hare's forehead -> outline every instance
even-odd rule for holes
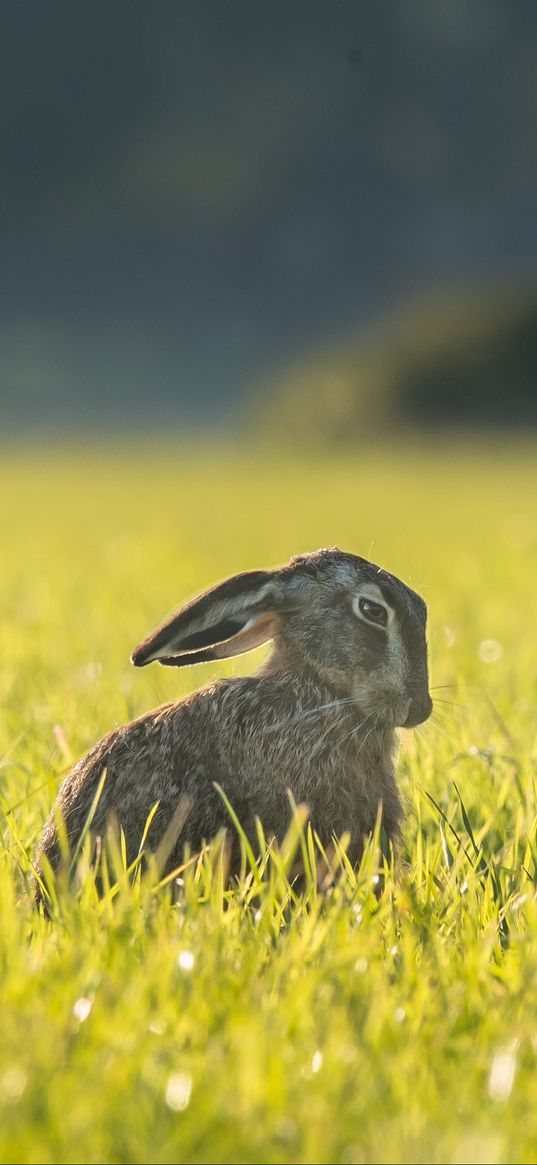
[[[333,563],[327,570],[296,577],[292,582],[292,588],[307,594],[314,603],[317,598],[324,604],[334,600],[343,592],[369,599],[374,602],[382,603],[395,611],[421,614],[421,608],[426,609],[423,600],[395,576],[364,560],[358,564],[346,562]]]

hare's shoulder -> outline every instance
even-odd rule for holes
[[[261,726],[276,719],[283,723],[290,717],[294,719],[297,713],[304,709],[314,709],[332,698],[318,683],[311,683],[303,676],[287,673],[268,673],[260,672],[250,676],[220,680],[201,689],[185,702],[190,706],[190,714],[206,716],[208,725],[213,715],[223,728],[228,721],[236,728]],[[182,702],[171,716],[181,715]]]
[[[315,702],[314,693],[306,691],[303,681],[294,681],[292,677],[266,676],[251,676],[217,680],[177,701],[168,702],[144,713],[132,721],[114,728],[85,754],[72,769],[60,792],[64,805],[77,797],[82,786],[90,787],[106,768],[108,790],[119,781],[134,784],[138,781],[146,782],[148,773],[168,770],[187,770],[193,758],[225,752],[245,734],[248,738],[265,726],[276,723],[283,726],[290,718],[294,724],[297,710]],[[317,699],[325,697],[316,691]]]

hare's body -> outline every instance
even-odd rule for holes
[[[132,653],[138,667],[154,660],[174,667],[236,654],[273,639],[273,653],[256,675],[214,683],[179,702],[165,705],[110,733],[82,759],[62,785],[56,806],[45,827],[37,856],[38,869],[44,854],[53,870],[63,863],[58,821],[62,816],[70,850],[74,851],[91,814],[91,833],[102,836],[111,821],[123,829],[129,862],[138,854],[141,843],[159,852],[167,871],[179,865],[186,846],[194,852],[224,828],[231,832],[231,870],[237,869],[238,841],[220,787],[253,844],[259,821],[267,838],[283,839],[289,825],[292,800],[307,805],[312,823],[324,846],[344,833],[351,834],[349,855],[355,863],[382,807],[382,824],[388,839],[397,840],[401,809],[392,763],[395,725],[413,726],[430,714],[425,633],[426,611],[424,601],[401,581],[363,559],[332,549],[298,557],[279,570],[250,572],[224,582],[180,610]]]
[[[178,703],[169,703],[110,733],[78,763],[60,790],[59,803],[72,849],[89,815],[104,769],[106,774],[92,825],[94,833],[103,834],[108,817],[120,814],[129,862],[137,855],[145,823],[153,806],[159,802],[147,838],[150,849],[157,849],[177,810],[182,825],[165,863],[170,870],[179,864],[186,843],[194,852],[230,823],[229,813],[215,783],[223,789],[253,845],[257,839],[256,818],[261,819],[266,837],[284,838],[291,816],[289,791],[296,803],[307,803],[312,823],[324,845],[348,830],[352,835],[351,859],[359,860],[363,839],[374,827],[380,801],[386,836],[396,840],[401,810],[393,770],[394,730],[372,731],[372,718],[365,720],[354,704],[340,703],[329,690],[291,676],[271,675],[215,683]],[[41,850],[55,868],[60,860],[55,818],[52,814],[42,837]],[[232,849],[232,869],[236,864],[237,849]]]

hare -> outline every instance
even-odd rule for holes
[[[359,862],[365,837],[374,829],[380,806],[386,838],[397,842],[402,812],[393,763],[396,726],[413,727],[428,718],[433,707],[428,688],[425,602],[396,577],[363,558],[331,548],[295,556],[281,568],[240,573],[211,588],[179,609],[133,651],[132,662],[139,667],[154,662],[177,667],[235,656],[272,640],[272,653],[254,675],[214,681],[178,702],[168,703],[111,732],[80,760],[61,786],[56,805],[43,830],[36,860],[38,872],[43,854],[55,871],[63,862],[57,820],[63,819],[70,849],[75,850],[93,805],[92,835],[102,835],[111,820],[122,826],[129,862],[138,854],[150,812],[154,811],[144,844],[152,852],[164,846],[166,873],[180,865],[186,844],[195,853],[223,828],[230,830],[231,872],[238,868],[240,847],[219,785],[255,847],[259,818],[266,837],[284,838],[291,818],[291,800],[308,805],[311,821],[324,846],[347,831],[350,835],[349,857]]]

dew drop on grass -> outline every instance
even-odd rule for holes
[[[177,959],[177,963],[180,969],[189,974],[193,969],[195,962],[195,957],[192,951],[184,950],[179,953]]]
[[[166,1022],[158,1020],[153,1020],[148,1024],[148,1029],[152,1034],[160,1036],[166,1031]]]
[[[406,1016],[406,1012],[404,1008],[400,1006],[395,1011],[394,1016],[397,1023],[401,1023],[405,1020]]]
[[[73,1008],[73,1014],[78,1022],[81,1024],[87,1019],[91,1011],[93,1003],[92,999],[86,997],[82,997],[75,1001]]]
[[[488,1081],[488,1088],[489,1096],[496,1102],[505,1102],[511,1094],[516,1072],[516,1046],[499,1050],[493,1058],[490,1069]]]
[[[503,654],[503,647],[499,642],[493,639],[486,639],[480,643],[478,651],[479,657],[483,662],[488,664],[498,662],[501,658]]]
[[[167,1106],[174,1111],[184,1111],[187,1107],[190,1101],[192,1090],[192,1079],[189,1073],[183,1072],[179,1072],[171,1075],[168,1079],[165,1091],[165,1098]]]
[[[323,1062],[323,1055],[320,1050],[316,1050],[312,1058],[312,1072],[317,1073],[321,1069]]]

